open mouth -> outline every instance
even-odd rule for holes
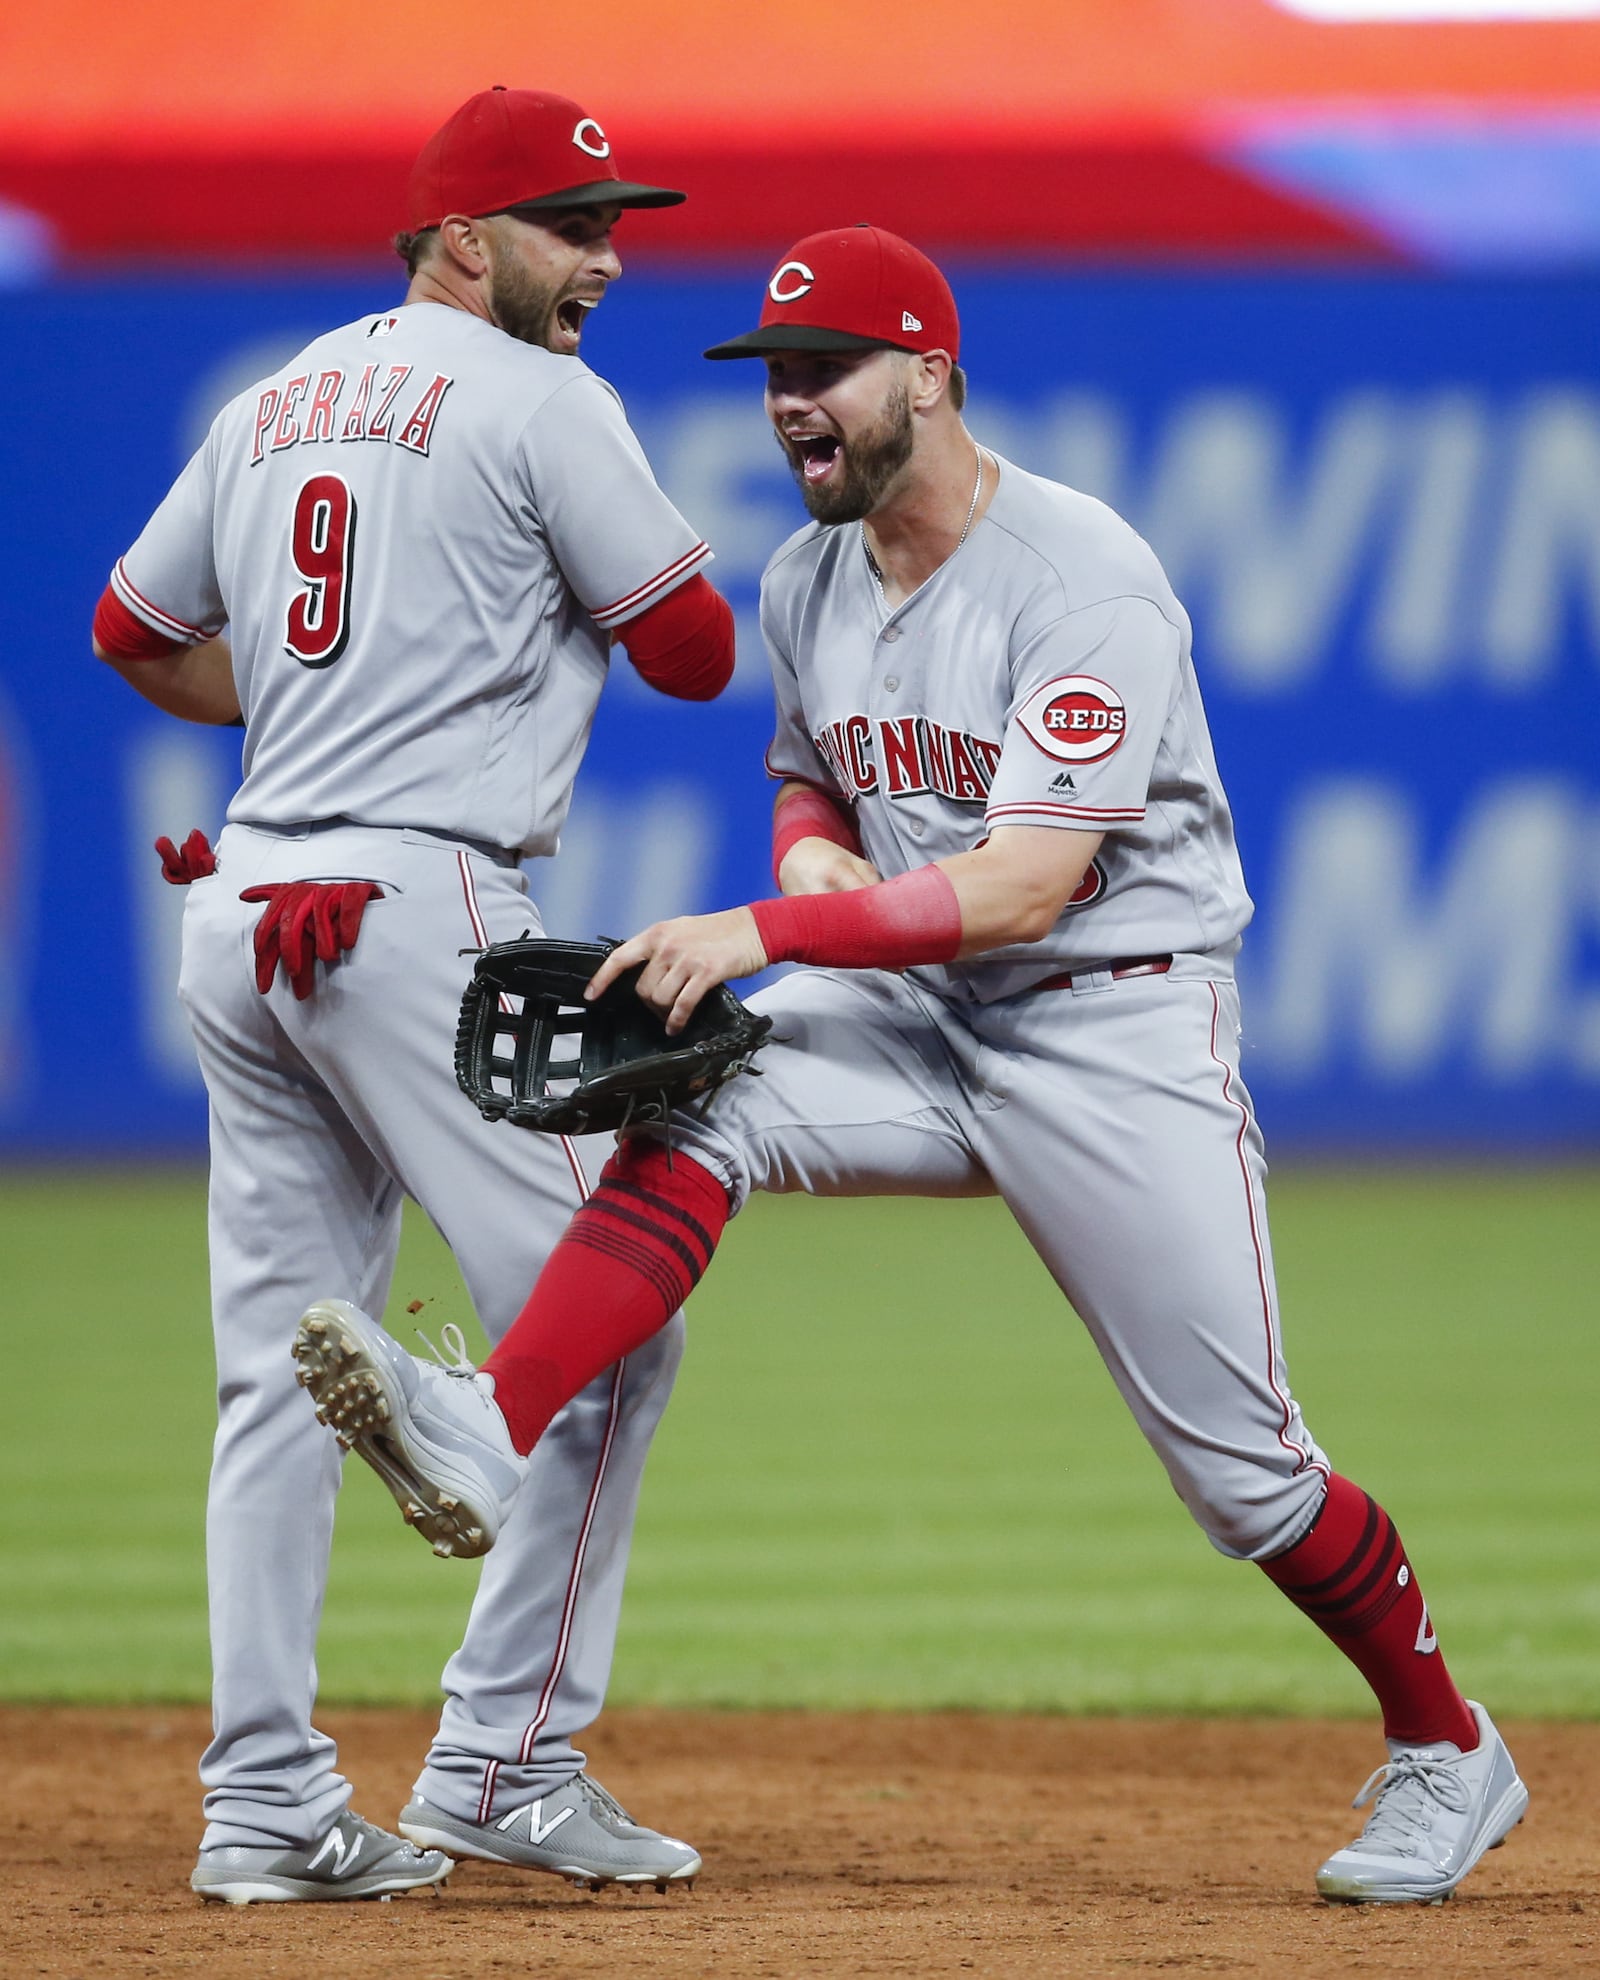
[[[836,436],[825,434],[788,435],[790,447],[799,461],[804,481],[808,484],[824,481],[841,455],[841,442]]]
[[[556,318],[561,331],[575,343],[580,339],[588,313],[597,307],[598,299],[569,296],[557,304]]]

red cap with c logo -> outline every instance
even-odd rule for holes
[[[758,328],[713,347],[703,354],[711,360],[755,356],[776,350],[843,350],[886,346],[919,353],[943,349],[954,362],[959,356],[959,319],[950,286],[932,261],[901,237],[865,222],[852,227],[814,234],[796,243],[770,276]]]
[[[622,180],[608,138],[598,122],[574,101],[558,95],[496,86],[470,97],[425,144],[412,171],[408,192],[408,229],[414,233],[437,225],[451,213],[477,217],[512,209],[581,206],[661,207],[683,202],[684,193]]]

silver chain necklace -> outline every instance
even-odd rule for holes
[[[977,446],[977,474],[968,511],[956,544],[950,555],[954,555],[964,545],[971,529],[980,497],[986,456],[983,447]],[[858,526],[870,573],[881,600],[887,609],[887,601],[881,569],[873,553],[865,531],[864,519]]]

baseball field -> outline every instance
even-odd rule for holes
[[[1457,1677],[1507,1727],[1534,1799],[1529,1821],[1442,1912],[1335,1913],[1311,1895],[1314,1864],[1355,1829],[1345,1802],[1381,1755],[1361,1682],[1256,1572],[1216,1557],[1179,1507],[1078,1327],[998,1204],[758,1202],[736,1226],[690,1313],[690,1352],[647,1481],[611,1704],[591,1746],[597,1772],[639,1814],[700,1844],[707,1870],[692,1896],[593,1899],[473,1866],[438,1903],[217,1912],[188,1897],[207,1680],[201,1541],[211,1403],[202,1178],[193,1172],[9,1175],[0,1186],[10,1305],[0,1473],[7,1509],[0,1662],[8,1785],[0,1966],[6,1973],[1097,1973],[1176,1965],[1212,1972],[1600,1972],[1600,1566],[1593,1297],[1600,1277],[1600,1172],[1559,1167],[1512,1172],[1289,1169],[1273,1180],[1274,1236],[1294,1384],[1323,1447],[1395,1513]],[[410,1780],[473,1571],[429,1557],[364,1468],[350,1468],[321,1648],[321,1693],[367,1814],[390,1819]],[[451,1259],[420,1219],[410,1225],[389,1315],[395,1330],[467,1317]]]

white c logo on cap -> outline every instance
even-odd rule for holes
[[[801,261],[790,261],[782,265],[775,273],[769,283],[769,295],[774,302],[781,304],[797,301],[809,292],[814,285],[816,278],[812,270]],[[798,278],[789,288],[782,287],[785,277],[792,274]]]
[[[610,158],[611,148],[602,129],[592,117],[584,117],[578,124],[573,132],[572,141],[577,147],[596,159]]]

